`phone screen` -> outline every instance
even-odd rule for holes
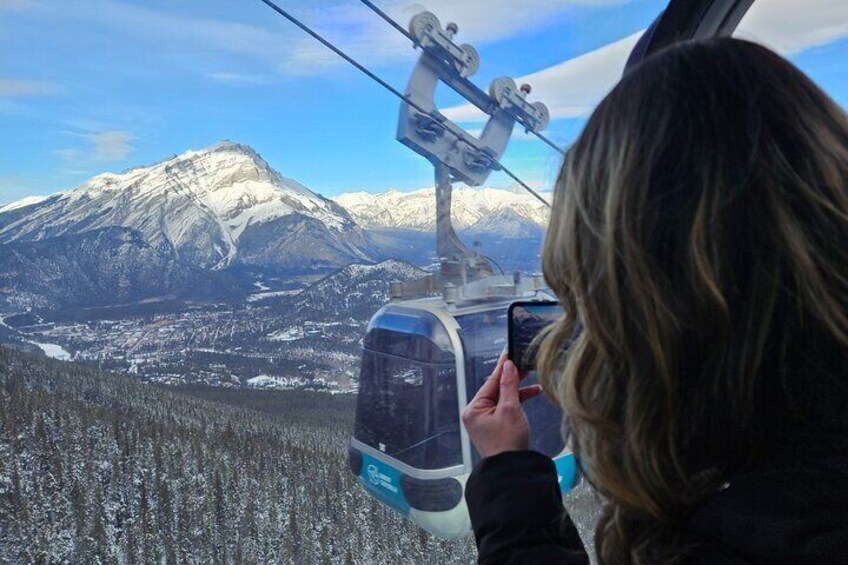
[[[564,312],[559,303],[554,301],[536,301],[532,302],[517,302],[512,304],[509,309],[509,357],[516,365],[520,371],[531,371],[535,369],[535,364],[537,345],[533,341],[539,333],[547,326],[561,318]]]

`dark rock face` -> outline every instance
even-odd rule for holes
[[[236,288],[221,277],[186,264],[178,260],[173,249],[154,248],[137,231],[118,227],[110,227],[82,233],[27,242],[17,242],[0,245],[0,300],[16,306],[52,309],[70,306],[82,306],[127,303],[146,299],[185,298],[222,298],[233,294]]]
[[[260,224],[248,226],[240,236],[240,251],[234,264],[277,274],[311,272],[331,269],[350,263],[352,259],[367,261],[372,257],[363,250],[371,247],[362,231],[351,222],[345,226],[345,231],[328,230],[319,220],[302,214],[293,214]]]

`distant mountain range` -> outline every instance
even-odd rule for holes
[[[452,216],[454,227],[460,232],[491,234],[516,237],[543,232],[548,220],[548,208],[543,204],[528,194],[490,188],[477,188],[455,187],[452,193]],[[366,228],[399,228],[431,232],[435,231],[435,192],[433,187],[412,192],[391,191],[379,194],[372,194],[361,192],[344,194],[333,199],[345,208],[358,224]]]
[[[0,207],[0,303],[48,309],[103,303],[123,303],[154,298],[206,300],[211,298],[238,299],[245,296],[255,277],[282,277],[314,273],[328,273],[350,264],[371,264],[395,257],[421,266],[434,262],[435,198],[433,188],[407,193],[392,191],[382,194],[351,193],[329,200],[275,170],[250,147],[226,141],[200,151],[189,151],[149,166],[133,168],[122,173],[103,173],[72,189],[45,197],[31,197]],[[493,189],[455,188],[453,199],[454,224],[465,237],[478,242],[483,252],[508,263],[518,244],[527,263],[507,264],[507,268],[533,268],[547,217],[547,208],[528,195]]]

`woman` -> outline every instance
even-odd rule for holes
[[[585,477],[600,495],[604,509],[594,537],[599,561],[605,565],[639,563],[848,563],[848,116],[796,67],[759,45],[729,38],[683,43],[652,56],[628,73],[596,109],[567,158],[558,181],[543,256],[544,275],[568,314],[546,335],[538,361],[547,393],[564,407],[572,444]],[[520,402],[541,392],[538,387],[519,388],[520,377],[512,363],[504,360],[464,413],[464,424],[483,459],[467,484],[467,498],[482,563],[582,563],[588,561],[570,519],[565,517],[551,461],[528,450],[529,432]]]

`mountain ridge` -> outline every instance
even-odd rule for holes
[[[273,266],[288,269],[298,262],[288,260],[276,265],[274,253],[282,250],[267,246],[268,239],[255,234],[264,227],[275,229],[275,221],[298,227],[314,238],[319,235],[316,250],[324,254],[322,264],[332,267],[371,258],[367,240],[344,208],[277,172],[255,150],[245,145],[226,141],[201,150],[191,150],[148,166],[130,168],[122,173],[102,173],[71,189],[43,198],[30,198],[0,207],[0,243],[38,240],[114,226],[138,230],[155,247],[172,247],[181,260],[202,268],[221,269],[241,264],[253,267]],[[261,241],[265,248],[257,257],[256,249],[242,249],[241,238],[247,231],[253,234],[251,241]],[[242,261],[241,251],[250,259]]]
[[[431,187],[409,192],[391,190],[381,193],[351,192],[334,197],[335,201],[345,208],[356,222],[366,228],[393,228],[435,231],[435,189]],[[508,190],[488,187],[476,188],[457,186],[452,191],[452,218],[454,227],[459,231],[484,231],[474,228],[487,224],[491,218],[508,213],[513,217],[521,219],[527,225],[543,231],[547,225],[549,208],[528,194],[518,193]]]
[[[91,304],[98,295],[106,306],[118,292],[122,301],[172,296],[204,301],[217,294],[208,290],[212,280],[226,281],[227,291],[222,294],[235,300],[246,295],[255,280],[331,273],[350,264],[371,264],[388,259],[400,259],[421,266],[435,263],[435,196],[433,187],[406,193],[394,190],[382,194],[348,193],[330,199],[279,173],[252,148],[227,140],[206,148],[189,150],[149,165],[102,173],[70,189],[47,196],[31,196],[0,207],[0,284],[0,291],[11,289],[32,299],[22,306],[70,307]],[[538,270],[538,250],[547,220],[548,209],[530,196],[500,189],[457,186],[453,192],[452,216],[455,228],[468,243],[509,270]],[[125,251],[133,247],[139,257],[131,259]],[[51,262],[64,265],[62,273],[52,269]],[[211,273],[220,271],[225,276],[209,278]],[[77,251],[68,241],[85,246]],[[119,281],[121,286],[113,292],[108,290]],[[115,228],[132,233],[121,235]]]

